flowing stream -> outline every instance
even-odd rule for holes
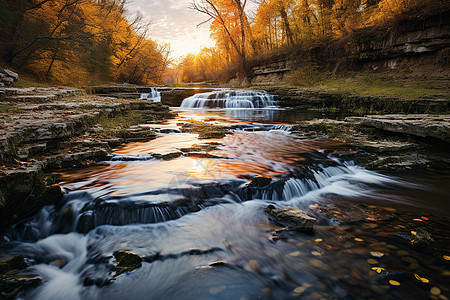
[[[294,113],[271,108],[273,100],[262,92],[248,101],[241,98],[234,105],[222,99],[223,94],[198,95],[184,101],[182,107],[210,107],[213,100],[220,107],[267,107],[263,109],[211,110],[179,110],[179,117],[167,123],[148,125],[158,132],[157,139],[143,143],[132,143],[116,149],[111,160],[101,165],[80,170],[67,170],[61,183],[66,193],[61,201],[42,210],[6,233],[0,246],[1,257],[24,254],[31,265],[30,272],[45,278],[44,284],[18,295],[20,299],[281,299],[300,297],[307,299],[400,299],[429,298],[432,286],[438,288],[441,295],[448,296],[449,264],[443,257],[448,254],[448,174],[440,174],[429,171],[417,176],[409,174],[384,174],[363,169],[345,155],[355,150],[351,146],[323,138],[311,139],[291,133],[292,121],[310,119],[321,115]],[[313,234],[288,231],[269,220],[263,209],[269,204],[281,208],[289,206],[299,208],[318,219]],[[208,122],[229,127],[230,131],[224,138],[200,140],[197,134],[181,132],[179,122]],[[113,278],[114,251],[126,250],[141,256],[143,261],[137,268]],[[424,248],[412,247],[410,234],[420,225],[433,234],[434,243]],[[345,222],[337,216],[359,207],[370,217],[363,222]],[[253,176],[271,177],[270,183],[264,186],[251,186]],[[428,279],[428,284],[418,280],[416,276]],[[242,97],[238,92],[229,97]]]

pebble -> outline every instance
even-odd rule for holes
[[[437,287],[433,287],[430,289],[430,293],[433,295],[437,296],[441,294],[441,290]]]

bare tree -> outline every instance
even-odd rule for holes
[[[222,12],[223,8],[212,0],[199,0],[191,2],[191,8],[208,16],[209,16],[209,19],[198,25],[201,25],[210,21],[213,20],[220,24],[223,28],[226,34],[238,55],[245,78],[249,82],[251,78],[251,73],[248,67],[246,56],[246,49],[245,42],[246,44],[245,24],[246,26],[245,19],[246,21],[245,12],[245,8],[247,0],[242,1],[240,0],[231,0],[233,5],[237,12],[239,18],[240,24],[240,40],[238,40],[232,36],[230,28],[226,21],[226,19]]]

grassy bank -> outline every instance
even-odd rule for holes
[[[354,73],[346,77],[339,77],[312,71],[296,70],[289,77],[287,86],[301,88],[318,88],[341,94],[364,96],[386,96],[408,100],[434,98],[445,99],[450,99],[450,94],[447,81],[409,79],[393,78],[382,74],[366,73]]]

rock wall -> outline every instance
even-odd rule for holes
[[[376,39],[371,35],[369,31],[358,36],[354,42],[356,47],[356,51],[355,58],[359,66],[364,70],[371,71],[394,72],[408,72],[410,76],[437,77],[449,79],[450,73],[449,69],[450,63],[450,10],[436,15],[430,16],[424,19],[404,21],[397,24],[385,32],[379,33]]]
[[[320,110],[325,110],[336,109],[342,111],[354,111],[362,113],[420,113],[447,114],[450,110],[450,101],[446,99],[425,98],[416,100],[406,100],[392,97],[378,96],[360,96],[335,93],[320,89],[304,89],[281,87],[265,87],[266,91],[274,95],[277,95],[277,99],[282,107],[290,107],[301,110],[307,110],[311,109]]]
[[[389,75],[400,75],[404,77],[450,79],[450,10],[420,19],[407,20],[383,27],[364,28],[356,31],[347,37],[320,46],[314,49],[305,50],[305,53],[288,54],[283,57],[277,57],[277,61],[258,65],[252,69],[255,75],[252,84],[271,84],[286,81],[286,76],[291,70],[302,67],[304,63],[300,57],[310,57],[306,53],[310,51],[311,56],[315,58],[317,65],[326,66],[327,70],[339,74],[352,71],[382,72]]]

